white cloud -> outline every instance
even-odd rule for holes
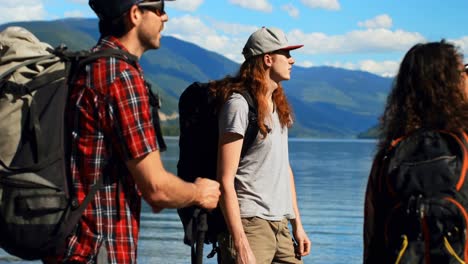
[[[18,1],[12,0],[2,0],[0,7],[0,23],[19,21],[23,21],[40,20],[44,19],[46,15],[46,12],[42,1],[38,0],[29,0],[21,1],[19,4]]]
[[[318,32],[306,33],[300,30],[293,30],[286,33],[290,44],[305,44],[304,48],[296,50],[296,66],[309,67],[318,65],[307,58],[301,59],[299,55],[354,54],[371,58],[376,54],[392,52],[404,53],[414,44],[427,41],[420,33],[379,28],[352,31],[341,35],[329,35]],[[211,18],[204,18],[188,15],[172,18],[170,23],[166,24],[165,34],[173,36],[195,44],[205,49],[213,51],[239,63],[244,61],[241,51],[249,35],[256,30],[258,26],[222,22]],[[356,62],[344,62],[324,63],[327,65],[349,69],[367,71],[382,76],[395,76],[400,62],[392,61],[377,61],[369,59]],[[468,47],[468,37],[457,40],[460,46]]]
[[[371,60],[365,60],[359,62],[359,69],[365,71],[377,74],[383,76],[388,77],[392,77],[396,75],[399,67],[400,63],[396,61],[385,61],[379,62]]]
[[[293,65],[297,65],[303,67],[310,67],[314,66],[314,63],[310,61],[306,60],[304,61],[299,62],[295,61],[297,62]]]
[[[87,5],[89,0],[69,0],[68,2],[76,3],[79,4],[83,4]]]
[[[183,36],[187,36],[189,38],[193,38],[193,36],[201,36],[214,34],[216,32],[212,28],[205,25],[199,17],[188,15],[183,16],[171,18],[170,23],[165,24],[166,28],[167,28],[164,32],[167,34],[174,34],[176,33]]]
[[[21,1],[21,4],[18,4],[18,1],[14,0],[2,0],[2,6],[7,7],[22,6],[33,5],[42,4],[42,1],[40,0],[27,0]]]
[[[251,9],[259,11],[267,12],[271,12],[273,9],[272,5],[267,1],[269,0],[229,0],[230,3],[240,6],[244,8]]]
[[[281,7],[281,9],[287,12],[289,16],[296,18],[299,17],[299,9],[297,9],[294,5],[290,4],[286,4]]]
[[[359,54],[371,57],[377,53],[398,52],[405,52],[412,46],[417,43],[426,41],[420,33],[408,32],[399,30],[393,31],[386,29],[369,29],[352,31],[343,35],[327,35],[323,33],[305,33],[300,30],[286,32],[290,44],[305,44],[304,48],[297,50],[296,54],[312,55],[321,54]],[[204,20],[196,16],[186,15],[181,17],[172,18],[170,23],[166,24],[165,34],[179,38],[220,54],[232,60],[240,63],[244,61],[241,51],[249,35],[256,30],[258,26],[235,24],[217,21],[211,18]],[[394,75],[399,64],[391,61],[375,62],[369,59],[358,63],[342,63],[335,66],[368,71],[384,76],[390,76]],[[300,56],[296,56],[296,65],[307,67],[318,65],[307,60],[299,60]],[[468,43],[468,36],[466,42]]]
[[[394,61],[381,61],[367,60],[363,60],[356,63],[350,62],[326,62],[325,65],[339,68],[343,68],[351,70],[359,70],[368,72],[385,77],[393,77],[397,74],[400,62]]]
[[[326,53],[331,54],[367,53],[395,51],[405,51],[418,42],[424,42],[425,38],[419,33],[402,31],[402,30],[391,31],[387,29],[369,29],[365,30],[352,31],[342,35],[334,35],[330,36],[323,33],[305,33],[300,30],[293,30],[287,34],[290,43],[296,43],[305,44],[304,48],[297,51],[306,54],[322,54]]]
[[[74,18],[78,17],[79,18],[84,17],[84,16],[83,12],[82,12],[78,10],[74,10],[72,11],[67,11],[64,13],[64,17],[76,17]]]
[[[447,41],[454,43],[457,47],[461,49],[461,52],[465,54],[465,62],[467,62],[468,60],[468,36],[464,36],[459,39],[449,40]]]
[[[201,4],[203,4],[204,0],[178,0],[174,2],[167,2],[165,3],[168,7],[177,9],[183,11],[192,12],[196,11]]]
[[[217,30],[224,32],[226,34],[233,35],[237,36],[242,35],[242,36],[249,35],[255,31],[260,28],[257,26],[253,26],[241,24],[233,23],[227,23],[222,21],[210,20],[209,22],[210,26]]]
[[[385,14],[383,14],[370,19],[363,22],[358,22],[358,25],[361,27],[370,28],[368,29],[383,28],[387,28],[387,29],[392,27],[392,23],[393,23],[392,19],[389,15]]]
[[[241,53],[244,44],[248,36],[258,28],[251,26],[230,25],[226,23],[219,23],[215,21],[211,21],[209,25],[205,24],[200,18],[194,16],[186,15],[185,16],[173,18],[169,24],[168,22],[166,29],[162,34],[170,35],[198,45],[208,50],[216,52],[228,58],[237,62],[241,62],[244,60]]]
[[[317,8],[329,10],[340,10],[340,5],[338,1],[339,0],[301,0],[302,3],[307,6],[311,8]]]

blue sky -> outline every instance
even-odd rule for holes
[[[297,64],[305,67],[326,65],[356,70],[362,70],[385,76],[394,76],[402,57],[409,48],[418,42],[437,41],[443,38],[454,43],[468,56],[468,24],[464,20],[468,14],[468,1],[464,0],[297,0],[178,0],[166,3],[169,20],[162,35],[170,35],[196,44],[207,49],[223,55],[237,62],[242,62],[241,50],[249,35],[261,26],[276,26],[285,31],[291,44],[305,44],[304,48],[292,52]],[[69,17],[96,17],[88,5],[88,0],[0,0],[0,24],[14,21],[37,20],[51,20]]]

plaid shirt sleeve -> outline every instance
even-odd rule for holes
[[[111,116],[112,124],[112,129],[117,133],[119,142],[114,143],[121,144],[122,158],[128,160],[139,158],[153,151],[157,150],[156,138],[152,120],[152,116],[149,101],[148,88],[145,84],[144,80],[136,69],[128,66],[125,70],[124,68],[110,87],[110,97],[111,103],[109,111]]]

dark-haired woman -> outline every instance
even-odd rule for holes
[[[402,258],[405,250],[413,255],[424,254],[424,250],[420,251],[411,248],[404,240],[408,237],[402,236],[402,247],[397,249],[396,259],[395,252],[391,252],[387,246],[389,239],[388,221],[391,209],[389,203],[395,196],[388,196],[389,181],[385,180],[379,170],[383,167],[386,151],[391,145],[393,141],[417,131],[426,131],[441,130],[459,135],[461,131],[468,131],[468,81],[467,70],[463,62],[463,55],[454,45],[443,40],[441,41],[415,45],[407,52],[402,61],[392,89],[388,97],[384,113],[381,118],[380,129],[381,133],[379,139],[377,152],[368,181],[365,202],[364,233],[364,263],[394,263]],[[426,224],[419,210],[422,226]],[[412,206],[408,205],[408,212],[412,212]],[[400,222],[401,227],[410,223]],[[431,246],[426,243],[422,248]],[[423,227],[423,233],[429,229]]]

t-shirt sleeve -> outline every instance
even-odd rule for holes
[[[138,158],[157,150],[156,138],[152,120],[151,108],[149,102],[148,89],[137,71],[133,69],[129,69],[120,74],[118,81],[114,82],[115,87],[112,90],[115,113],[111,114],[115,119],[114,126],[118,135],[122,142],[121,146],[124,159],[129,160]]]
[[[222,135],[226,133],[236,133],[240,135],[244,136],[246,129],[248,125],[248,113],[249,111],[247,102],[242,95],[235,93],[230,97],[222,107],[218,118],[219,118],[218,122],[219,134]]]

